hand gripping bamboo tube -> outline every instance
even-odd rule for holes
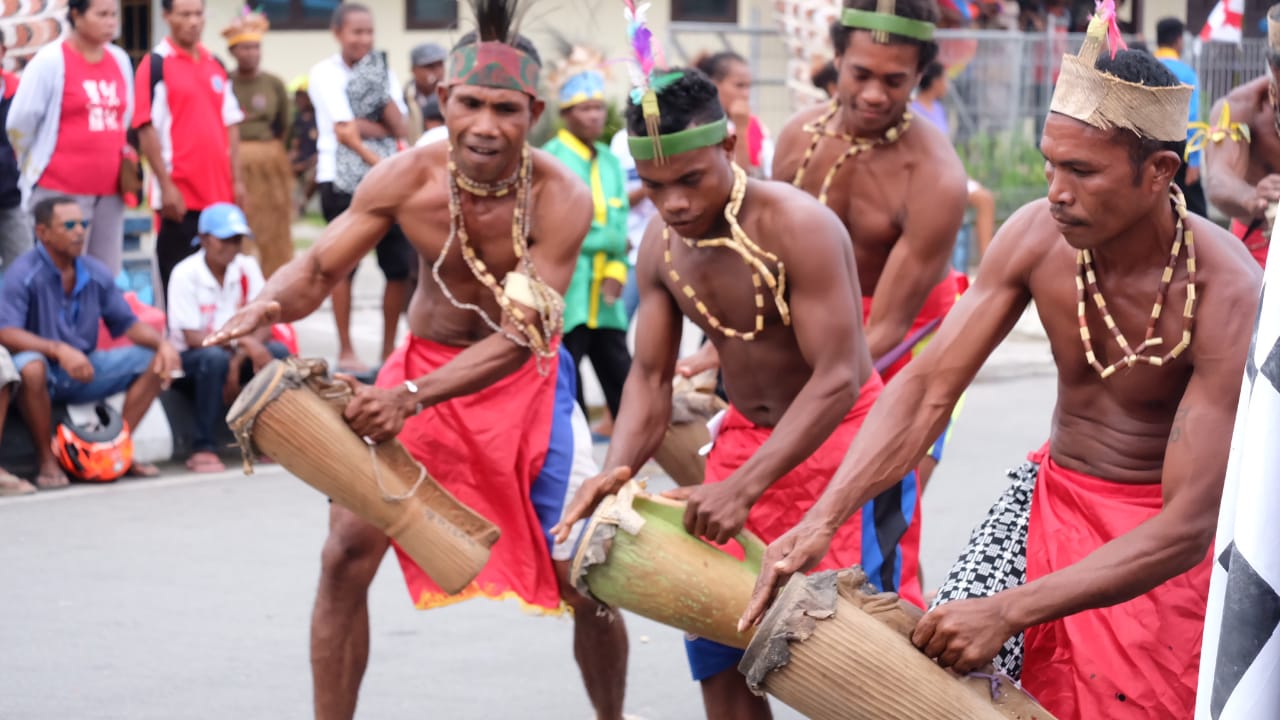
[[[745,648],[753,632],[737,633],[736,625],[749,600],[759,569],[764,546],[757,537],[745,531],[736,538],[746,554],[742,562],[685,531],[683,523],[684,503],[642,493],[640,485],[633,480],[616,495],[605,498],[589,521],[575,554],[570,575],[579,589],[609,606],[625,609],[656,621],[729,646]]]
[[[436,482],[396,439],[373,446],[366,443],[351,430],[341,415],[352,395],[350,385],[331,379],[324,361],[292,358],[270,362],[246,385],[226,417],[240,444],[247,474],[252,472],[251,458],[261,451],[290,472],[390,536],[444,591],[455,594],[467,586],[484,566],[500,533],[496,526],[460,502]]]
[[[728,404],[715,394],[716,378],[715,371],[707,371],[690,378],[679,376],[673,381],[673,398],[672,419],[661,444],[652,459],[680,486],[692,486],[703,484],[707,459],[699,454],[699,449],[710,442],[710,434],[705,423]]]
[[[814,720],[1055,720],[1011,680],[990,670],[963,678],[943,669],[918,650],[908,639],[922,613],[890,593],[878,593],[860,569],[793,576],[763,620],[739,667],[754,692],[770,694]]]

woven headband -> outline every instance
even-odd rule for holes
[[[532,56],[509,44],[495,41],[485,41],[459,47],[450,54],[446,85],[451,86],[460,84],[518,91],[536,97],[540,65]]]
[[[892,14],[856,9],[844,9],[840,21],[844,27],[868,30],[878,33],[886,33],[926,42],[933,39],[935,27],[933,24]]]
[[[628,146],[634,160],[654,160],[717,145],[723,142],[728,135],[728,118],[722,118],[714,122],[655,137],[629,135]]]

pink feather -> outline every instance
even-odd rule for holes
[[[1096,0],[1095,13],[1099,16],[1105,18],[1108,24],[1107,31],[1107,37],[1112,59],[1120,49],[1127,49],[1117,22],[1115,0]]]

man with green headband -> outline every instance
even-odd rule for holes
[[[359,185],[349,209],[333,221],[313,247],[279,270],[258,296],[207,342],[220,344],[268,323],[297,320],[318,308],[334,283],[348,274],[395,222],[400,224],[420,256],[422,271],[408,314],[411,334],[384,364],[374,387],[341,375],[355,390],[344,415],[352,430],[373,444],[397,438],[448,492],[499,526],[502,533],[478,578],[458,595],[448,595],[397,549],[413,603],[422,610],[472,597],[515,598],[539,613],[573,610],[575,652],[597,719],[621,720],[628,643],[621,617],[577,593],[567,579],[572,538],[554,544],[549,533],[578,484],[595,473],[589,430],[577,404],[572,360],[560,345],[562,302],[592,217],[592,197],[585,184],[551,155],[527,147],[527,133],[544,109],[536,94],[540,62],[534,46],[515,32],[510,0],[476,0],[477,32],[466,34],[450,54],[449,73],[438,91],[450,139],[392,156],[377,164]],[[311,650],[316,718],[351,719],[370,649],[367,590],[391,542],[384,534],[341,505],[332,504],[312,625]]]
[[[752,180],[733,162],[736,137],[729,135],[715,85],[695,69],[659,73],[651,103],[642,90],[628,108],[629,146],[642,181],[661,215],[649,224],[637,263],[636,351],[602,475],[585,482],[556,533],[567,539],[571,523],[589,514],[602,497],[618,490],[653,454],[665,435],[672,412],[672,380],[684,317],[699,325],[719,351],[730,407],[720,422],[706,466],[705,484],[673,494],[688,500],[684,526],[692,534],[724,544],[745,528],[768,542],[790,527],[822,492],[881,389],[861,328],[857,274],[848,236],[837,219],[806,194],[780,183]],[[707,717],[717,720],[750,720],[770,717],[768,702],[752,694],[736,667],[742,652],[700,637],[686,642],[693,677],[701,682]],[[850,522],[822,561],[831,569],[864,562],[878,576],[880,547],[862,547],[863,526]]]

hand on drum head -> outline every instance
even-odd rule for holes
[[[586,480],[575,494],[559,523],[550,530],[557,543],[563,543],[568,539],[571,529],[575,523],[591,514],[602,500],[609,495],[617,493],[632,477],[631,468],[624,466],[619,466]]]
[[[733,483],[727,481],[688,487],[677,488],[663,493],[664,497],[686,501],[684,520],[686,532],[718,544],[727,543],[742,531],[750,511],[750,502]]]
[[[760,622],[778,590],[785,585],[792,574],[799,572],[806,572],[816,566],[829,551],[834,533],[823,525],[802,520],[799,524],[770,544],[765,551],[761,564],[761,573],[757,579],[751,598],[738,624],[737,631],[742,632]]]
[[[241,308],[219,329],[205,338],[202,344],[205,347],[218,346],[247,335],[262,327],[275,323],[281,312],[281,307],[279,303],[274,301],[259,301],[255,300]]]
[[[399,433],[411,411],[406,405],[404,390],[400,385],[390,390],[361,383],[350,375],[335,373],[334,379],[347,383],[353,390],[353,395],[344,412],[344,418],[353,431],[368,442],[379,443],[394,439]]]
[[[1005,592],[990,597],[959,600],[945,603],[925,614],[916,627],[911,638],[913,643],[941,666],[950,668],[962,674],[978,670],[990,663],[1006,640],[1021,630],[1009,621]]]

